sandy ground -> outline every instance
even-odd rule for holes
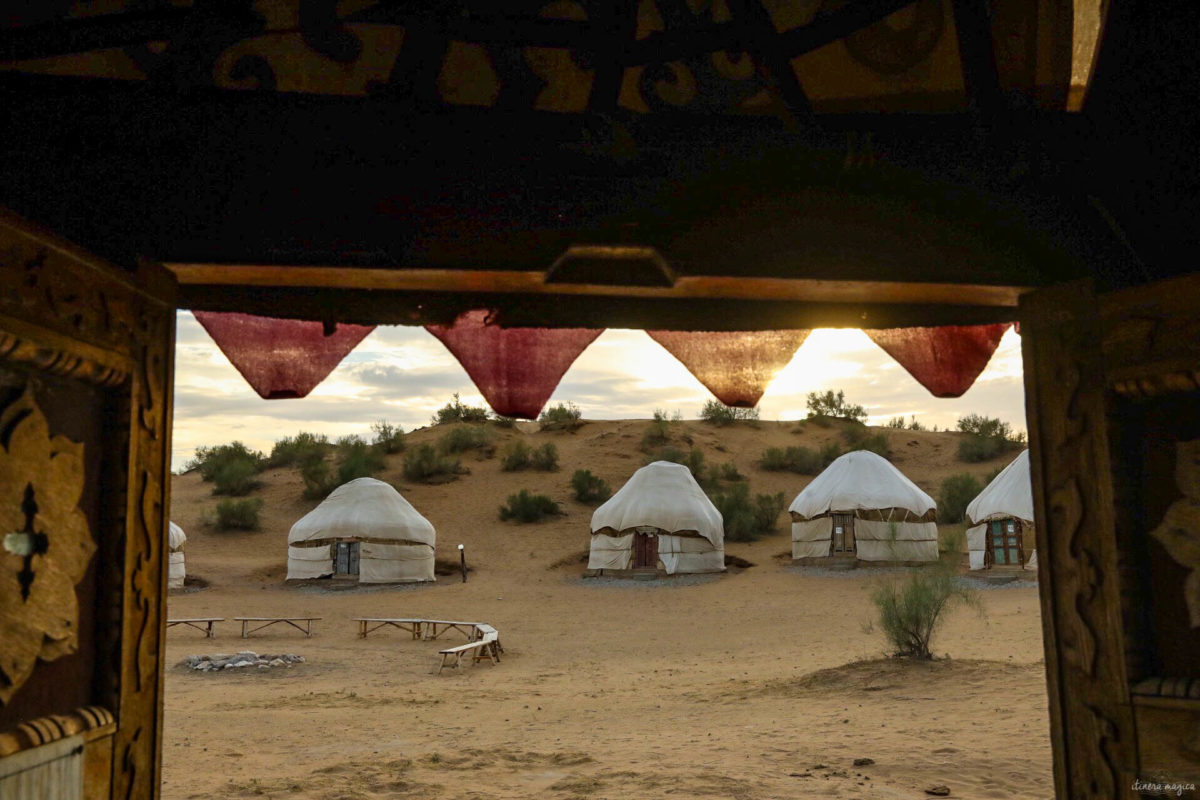
[[[180,626],[168,631],[168,664],[194,653],[287,652],[304,655],[307,663],[258,673],[202,674],[171,666],[166,679],[164,798],[289,797],[331,800],[402,797],[511,798],[799,797],[918,798],[939,783],[961,798],[1050,798],[1053,793],[1038,597],[1029,583],[981,591],[984,614],[955,610],[935,640],[935,651],[952,657],[925,664],[885,659],[882,635],[867,630],[870,586],[897,573],[866,569],[840,574],[796,568],[778,556],[790,548],[782,515],[778,534],[753,544],[728,543],[726,551],[756,564],[741,572],[647,583],[584,578],[576,555],[587,549],[589,508],[570,499],[568,481],[575,467],[586,466],[617,488],[645,459],[637,449],[646,422],[590,423],[575,434],[496,430],[500,450],[509,437],[557,444],[563,469],[556,473],[502,473],[496,459],[464,458],[472,474],[442,486],[409,485],[400,477],[400,456],[382,473],[437,527],[439,557],[453,558],[461,541],[475,570],[467,583],[444,576],[433,586],[339,590],[285,586],[286,531],[314,502],[301,499],[299,477],[287,469],[265,475],[263,531],[249,534],[217,533],[200,523],[216,502],[194,473],[174,479],[172,517],[188,531],[188,571],[211,582],[207,589],[171,595],[170,616],[321,615],[312,639],[276,626],[242,641],[232,620],[219,625],[215,641]],[[679,428],[714,462],[731,460],[750,478],[752,491],[798,492],[809,479],[757,471],[752,464],[765,446],[817,445],[838,431],[774,423],[723,431],[689,422]],[[504,661],[437,674],[439,642],[413,641],[407,633],[388,629],[358,640],[354,616],[418,616],[485,621],[500,629]],[[955,461],[952,434],[890,432],[898,466],[929,491],[954,471],[987,475],[1006,460],[967,467]],[[563,503],[567,516],[534,525],[499,523],[495,508],[520,487],[545,492]],[[437,429],[410,433],[410,444],[443,434]]]

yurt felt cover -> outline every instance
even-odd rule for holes
[[[332,544],[339,540],[353,539],[364,542],[360,547],[360,583],[434,580],[433,569],[436,535],[433,525],[390,485],[372,478],[358,478],[338,487],[323,502],[293,525],[289,533],[288,579],[307,578],[330,574],[332,567]]]
[[[868,336],[907,370],[916,380],[936,397],[959,397],[969,389],[990,360],[1010,323],[973,326],[948,326],[925,328],[918,327],[908,328],[865,330]]]
[[[501,327],[490,322],[488,310],[474,310],[460,314],[452,326],[430,325],[425,328],[446,346],[463,367],[493,410],[499,415],[535,419],[572,363],[603,330],[598,329],[568,328]]]
[[[173,522],[169,522],[168,535],[168,543],[169,551],[177,551],[181,549],[186,542],[187,538],[185,533],[180,526]]]
[[[904,509],[919,517],[935,509],[936,502],[883,457],[868,451],[854,451],[836,459],[802,491],[798,494],[789,507],[789,511],[807,519],[831,512],[870,511],[895,508]]]
[[[337,323],[329,333],[322,322],[281,319],[238,313],[194,311],[194,316],[233,365],[263,399],[299,398],[308,395],[375,327]]]
[[[656,461],[636,471],[620,490],[594,511],[590,531],[617,534],[639,527],[654,527],[669,533],[694,532],[716,546],[723,546],[723,521],[720,513],[700,487],[686,466],[664,461]]]
[[[769,331],[696,332],[670,331],[647,331],[648,335],[674,356],[724,405],[732,407],[754,407],[779,370],[786,366],[809,334],[809,330],[775,330]]]
[[[968,505],[966,515],[970,523],[975,524],[991,519],[1015,518],[1026,524],[1033,524],[1033,508],[1029,451],[1025,450],[1000,472]]]
[[[173,522],[169,522],[168,535],[168,588],[183,588],[186,580],[186,573],[185,556],[182,550],[187,538],[182,528]]]

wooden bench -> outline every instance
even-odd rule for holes
[[[305,633],[306,637],[311,638],[311,622],[322,619],[322,617],[292,617],[282,618],[276,617],[272,618],[260,617],[234,617],[233,620],[242,622],[242,629],[241,638],[248,638],[249,634],[265,628],[277,623],[285,623]],[[248,630],[248,625],[255,622],[264,623]],[[298,623],[304,622],[303,627]]]
[[[477,630],[482,623],[460,621],[438,620],[425,619],[423,623],[423,638],[434,641],[440,634],[437,626],[443,626],[441,633],[451,630],[457,630],[464,634],[470,640],[478,638]]]
[[[371,632],[389,626],[410,632],[413,639],[420,639],[422,635],[423,625],[427,620],[416,618],[353,618],[359,625],[358,637],[363,639]]]
[[[214,623],[220,621],[224,621],[224,618],[188,618],[184,619],[168,619],[165,626],[168,628],[178,625],[183,625],[197,629],[204,633],[207,638],[215,638]]]
[[[461,665],[461,659],[464,654],[471,653],[472,663],[490,659],[494,663],[500,663],[499,654],[503,651],[499,644],[498,633],[490,626],[481,626],[491,630],[483,632],[480,638],[472,642],[439,651],[442,656],[442,662],[438,671],[439,676],[445,667],[451,665],[457,668]]]

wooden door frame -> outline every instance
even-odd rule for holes
[[[852,513],[830,512],[831,524],[831,531],[830,556],[842,556],[849,555],[857,557],[857,542],[854,527],[855,515]],[[846,517],[849,521],[848,526],[848,533],[851,538],[851,546],[849,550],[843,550],[839,551],[834,549],[834,543],[836,535],[837,517]],[[846,532],[843,535],[843,543],[845,540]]]
[[[85,797],[142,800],[158,797],[161,774],[165,611],[167,584],[167,512],[169,506],[175,311],[175,280],[166,270],[145,263],[132,272],[118,269],[14,214],[0,208],[0,362],[32,375],[50,374],[99,388],[112,415],[106,418],[103,448],[106,469],[100,478],[100,529],[90,531],[102,563],[110,567],[99,572],[101,603],[95,628],[96,656],[93,678],[93,704],[67,714],[28,720],[13,730],[0,731],[0,752],[18,752],[83,732]]]

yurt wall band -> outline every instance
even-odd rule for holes
[[[182,528],[173,522],[169,522],[168,531],[168,589],[183,589],[186,582],[186,569],[184,549],[187,538]]]
[[[832,536],[832,517],[824,516],[815,519],[794,521],[792,525],[792,559],[825,557],[829,556]]]
[[[588,569],[600,569],[621,570],[628,569],[632,561],[632,542],[634,534],[632,532],[621,536],[613,536],[603,533],[593,533],[589,555]]]

